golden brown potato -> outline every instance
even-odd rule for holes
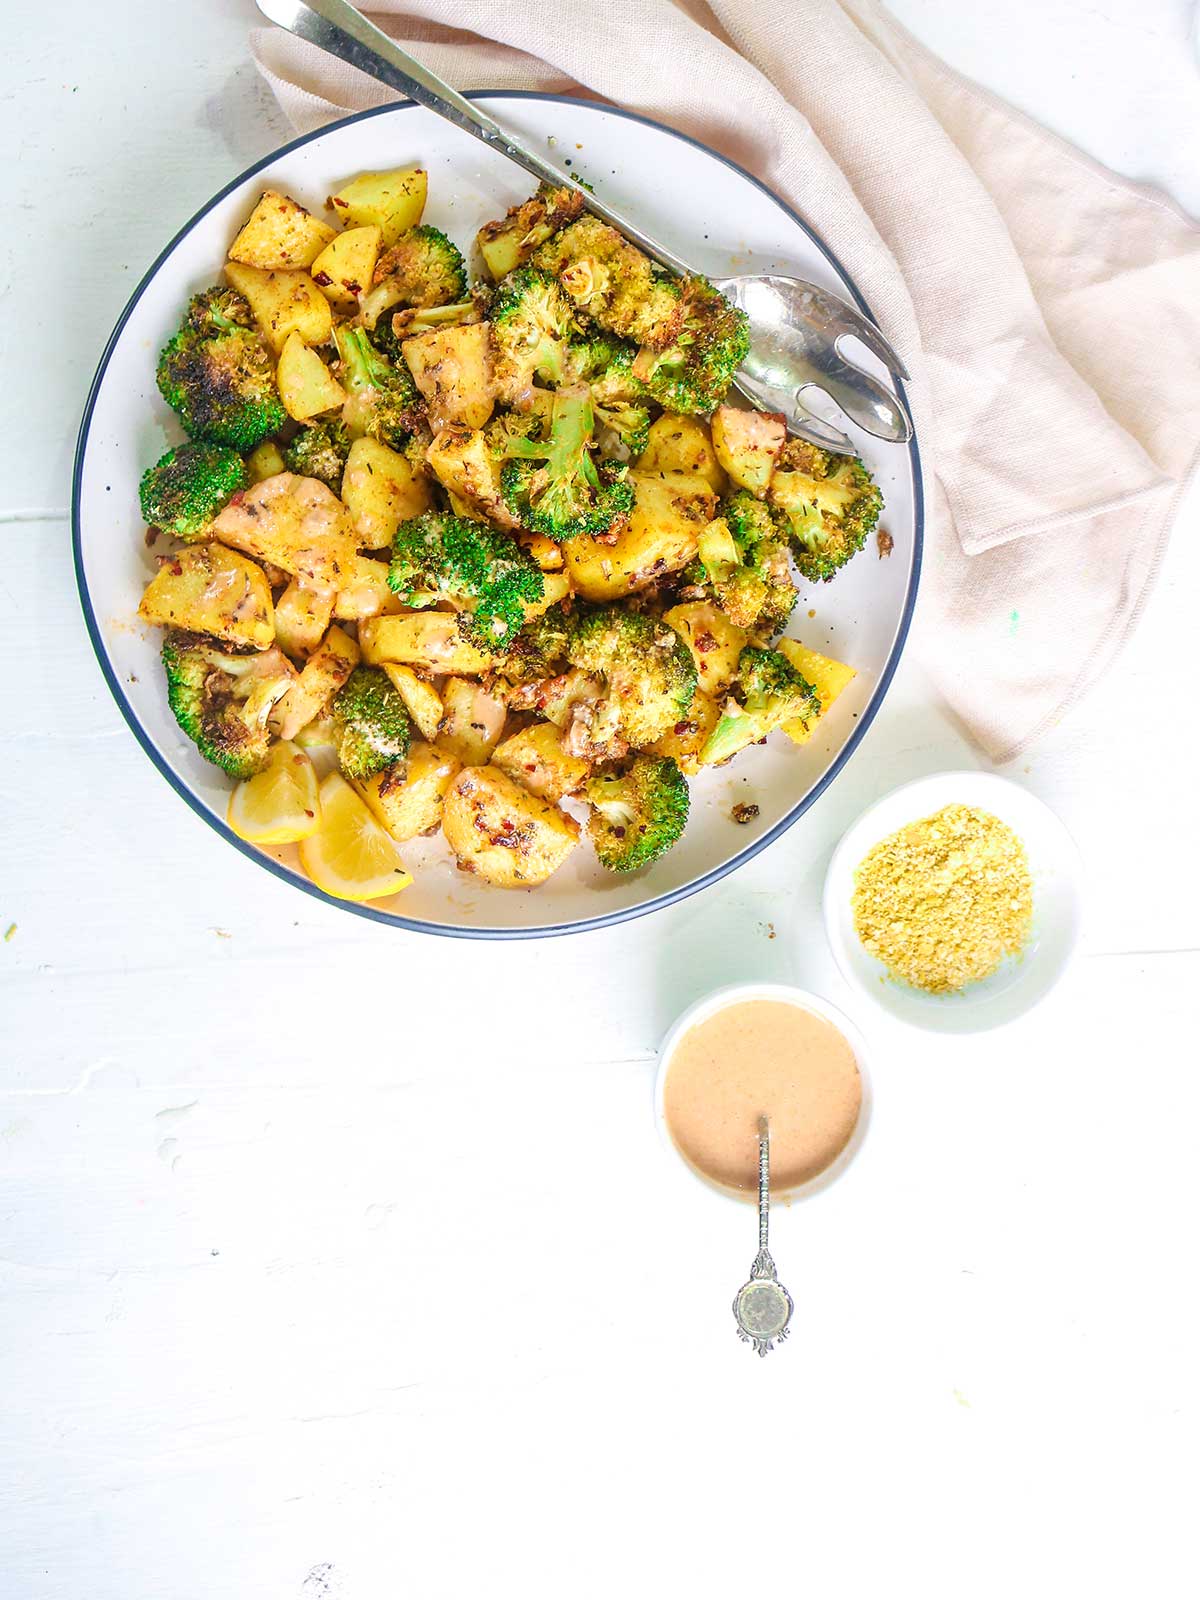
[[[492,754],[492,764],[513,777],[534,795],[551,802],[556,802],[579,789],[590,774],[590,763],[564,749],[561,731],[551,722],[538,722],[503,741]]]
[[[293,578],[275,604],[276,642],[286,655],[297,660],[304,660],[316,649],[325,635],[333,613],[334,597],[332,591],[307,588]]]
[[[278,356],[291,333],[298,333],[305,345],[314,346],[329,342],[332,331],[331,305],[306,271],[298,270],[269,271],[231,261],[226,264],[226,275],[231,285],[245,296],[260,327]]]
[[[697,417],[665,413],[650,426],[646,447],[636,463],[638,472],[670,473],[677,472],[703,476],[717,495],[723,493],[727,487],[727,480],[714,447],[714,440],[707,424]]]
[[[139,606],[139,616],[148,623],[211,635],[225,643],[265,650],[275,638],[274,612],[270,589],[261,568],[252,561],[212,540],[183,550],[168,558],[148,585]]]
[[[212,525],[212,532],[220,541],[303,579],[309,587],[337,591],[353,569],[357,551],[346,508],[323,482],[284,472],[251,486],[222,510]]]
[[[342,307],[354,306],[358,296],[370,287],[381,245],[382,234],[379,225],[353,227],[333,237],[330,242],[311,263],[310,272],[313,279],[331,301]]]
[[[746,633],[734,625],[720,609],[709,601],[683,603],[664,612],[664,619],[685,640],[696,664],[699,688],[718,700],[725,694],[736,673],[741,652],[750,641]]]
[[[650,747],[650,752],[658,756],[674,758],[686,776],[693,776],[702,769],[701,751],[721,717],[721,705],[698,688],[690,707],[679,723]]]
[[[442,820],[445,794],[460,769],[458,758],[419,740],[412,745],[407,759],[381,771],[369,780],[355,785],[374,814],[395,840],[400,843],[437,829]]]
[[[266,190],[229,249],[229,260],[265,270],[308,268],[319,253],[335,236],[333,229],[313,216],[295,201],[276,191]]]
[[[518,535],[519,542],[544,573],[554,573],[562,571],[565,561],[562,545],[543,535],[522,530]]]
[[[363,173],[343,184],[329,198],[328,204],[346,228],[373,224],[380,228],[384,246],[391,246],[402,232],[420,223],[427,194],[427,173],[423,168],[414,167]]]
[[[475,429],[482,428],[492,414],[494,403],[491,334],[489,323],[477,323],[433,329],[404,340],[401,347],[416,386],[426,400],[430,426],[435,434],[453,422]]]
[[[334,694],[342,688],[360,659],[360,651],[354,640],[337,626],[331,626],[322,642],[305,663],[297,683],[291,686],[275,708],[271,724],[281,738],[292,739],[327,707]]]
[[[826,657],[795,640],[783,639],[775,646],[817,691],[821,706],[819,716],[806,719],[796,718],[784,723],[783,730],[794,743],[801,744],[808,741],[819,719],[827,713],[831,705],[856,676],[856,669],[835,659]]]
[[[583,535],[568,542],[564,548],[567,570],[576,592],[590,601],[616,600],[686,566],[697,554],[699,533],[715,515],[717,498],[706,478],[685,473],[645,474],[639,470],[628,475],[636,495],[629,522],[611,545]]]
[[[285,343],[278,362],[276,380],[281,399],[288,414],[298,421],[305,421],[324,412],[340,409],[345,404],[346,394],[320,356],[305,345],[298,333],[292,332]]]
[[[399,692],[412,719],[416,724],[424,739],[431,742],[436,739],[443,715],[443,705],[441,697],[434,686],[409,666],[390,662],[384,664],[383,669],[394,686]]]
[[[430,485],[421,474],[415,471],[407,458],[376,439],[364,437],[353,441],[343,474],[341,496],[351,518],[356,541],[362,548],[374,550],[389,547],[400,523],[420,515],[432,505]]]
[[[350,572],[336,595],[333,613],[335,620],[358,622],[377,615],[398,614],[405,609],[388,586],[388,562],[363,555],[357,555]]]
[[[406,615],[370,617],[359,624],[359,640],[365,660],[370,664],[396,663],[417,666],[435,674],[480,674],[488,669],[493,659],[468,642],[459,631],[457,617],[447,612],[423,611]]]
[[[486,692],[478,683],[459,677],[449,677],[441,685],[443,713],[437,734],[438,747],[451,752],[464,766],[481,766],[487,763],[502,736],[507,714],[507,705]]]
[[[746,489],[757,498],[765,497],[777,461],[787,438],[786,421],[783,413],[768,413],[723,405],[717,408],[712,417],[712,442],[719,462],[735,485]]]
[[[493,456],[487,437],[483,431],[452,423],[438,432],[429,447],[426,459],[429,468],[451,495],[456,507],[461,504],[466,515],[490,522],[499,527],[514,530],[520,526],[520,519],[511,512],[502,495],[500,484],[500,461]]]
[[[566,859],[578,841],[580,830],[574,819],[546,801],[539,799],[495,766],[463,768],[446,794],[443,821],[444,834],[461,863],[490,883],[504,888],[533,887],[546,881]]]
[[[246,458],[246,467],[250,483],[257,483],[285,471],[286,467],[282,453],[278,445],[273,440],[267,440],[256,447]]]

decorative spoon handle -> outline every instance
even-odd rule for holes
[[[777,1342],[785,1340],[794,1306],[790,1294],[777,1280],[776,1269],[768,1247],[769,1209],[769,1127],[765,1116],[758,1121],[759,1161],[758,1210],[759,1214],[759,1248],[748,1282],[738,1291],[733,1307],[740,1339],[752,1343],[759,1357],[765,1357]]]
[[[674,273],[687,275],[694,269],[572,178],[515,139],[482,110],[418,62],[345,0],[257,0],[258,9],[277,25],[409,97],[517,163],[538,180],[581,193],[587,209],[605,221]]]

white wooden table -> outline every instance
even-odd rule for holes
[[[699,1205],[660,1156],[648,1105],[656,1040],[681,1006],[717,982],[749,976],[796,978],[844,1003],[818,923],[818,888],[834,838],[862,805],[903,779],[978,759],[909,663],[859,755],[798,827],[736,877],[658,917],[556,944],[475,948],[381,930],[294,893],[227,848],[158,778],[124,726],[91,658],[74,591],[65,508],[76,419],[106,330],[159,245],[226,179],[287,136],[244,51],[249,1],[24,8],[1,73],[3,149],[0,650],[3,864],[0,876],[0,1034],[0,1598],[15,1600],[450,1600],[468,1596],[726,1595],[762,1551],[785,1592],[815,1597],[1195,1594],[1197,1074],[1196,647],[1200,508],[1192,499],[1141,633],[1103,689],[1012,770],[1064,816],[1092,866],[1087,952],[1047,1009],[1003,1036],[966,1043],[911,1038],[865,1016],[876,1052],[877,1117],[859,1164],[841,1186],[778,1220],[772,1242],[799,1309],[789,1347],[761,1364],[734,1338],[728,1302],[752,1254],[749,1214]],[[933,47],[1120,169],[1161,183],[1200,214],[1197,72],[1183,0],[903,0],[895,9]]]

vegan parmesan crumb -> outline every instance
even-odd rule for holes
[[[865,949],[884,963],[890,975],[932,994],[952,993],[987,977],[1009,956],[1020,952],[1030,931],[1033,903],[1032,883],[1024,844],[1011,828],[984,810],[954,803],[895,832],[872,849],[855,870],[852,906],[855,928]]]

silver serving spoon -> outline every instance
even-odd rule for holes
[[[820,389],[866,432],[895,443],[909,440],[913,428],[904,402],[895,391],[846,357],[840,349],[844,338],[855,337],[899,380],[909,377],[906,368],[883,334],[850,303],[812,283],[774,273],[714,280],[718,288],[748,313],[751,329],[751,349],[735,381],[745,395],[763,408],[783,412],[792,431],[829,450],[856,453],[847,434],[813,413],[805,399],[806,390]],[[271,21],[428,108],[515,162],[538,180],[581,193],[587,209],[609,223],[671,272],[687,276],[694,269],[560,169],[527,148],[472,102],[438,78],[344,0],[257,0],[258,8]]]
[[[759,1250],[752,1267],[750,1278],[737,1293],[732,1306],[740,1338],[753,1344],[758,1355],[763,1358],[776,1343],[785,1340],[794,1306],[790,1294],[777,1280],[776,1269],[768,1247],[769,1195],[769,1129],[766,1116],[758,1120],[759,1161],[758,1211],[759,1215]]]

